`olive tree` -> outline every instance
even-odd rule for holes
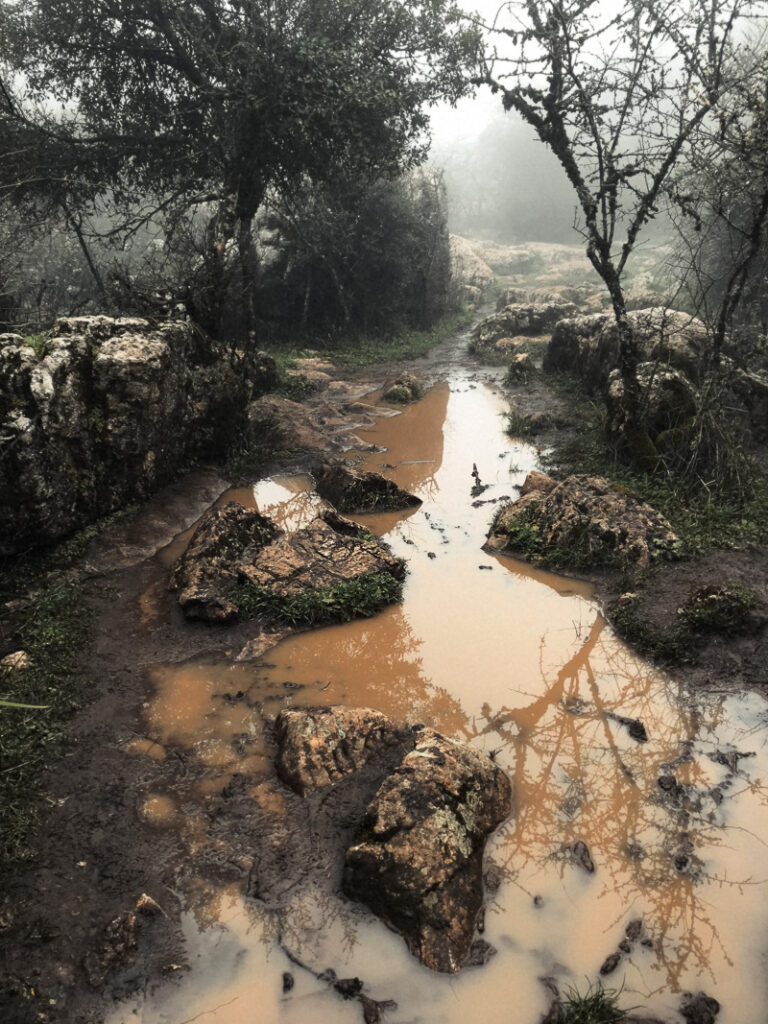
[[[134,214],[141,197],[155,196],[157,206],[209,211],[205,252],[206,277],[199,280],[198,310],[209,329],[218,329],[234,248],[248,327],[252,330],[255,260],[252,224],[268,192],[305,180],[328,181],[339,171],[395,175],[422,160],[427,148],[428,105],[440,99],[454,100],[467,89],[466,70],[475,56],[477,35],[450,0],[136,0],[33,0],[25,6],[4,0],[5,67],[0,92],[0,139],[0,155],[24,152],[21,168],[7,168],[22,195],[53,189],[72,204],[108,191],[114,202],[130,204]]]

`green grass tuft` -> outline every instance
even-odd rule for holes
[[[693,593],[678,611],[689,627],[696,632],[736,633],[743,629],[747,622],[750,612],[757,603],[757,596],[752,589],[736,583],[727,583],[702,587]]]
[[[570,989],[563,1001],[559,1024],[623,1024],[627,1019],[626,1012],[618,1007],[619,991],[604,988],[599,980],[595,985],[590,984],[588,990],[582,996],[576,989]]]
[[[329,622],[347,622],[357,618],[371,617],[388,605],[400,600],[402,596],[402,583],[385,571],[366,575],[326,588],[317,589],[292,597],[277,594],[269,588],[247,583],[236,588],[229,596],[242,615],[247,617],[259,614],[293,626],[311,626]]]

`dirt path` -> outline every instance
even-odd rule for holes
[[[185,623],[166,588],[168,560],[155,554],[197,518],[228,485],[213,469],[189,477],[151,502],[132,524],[104,534],[87,553],[82,577],[93,616],[93,646],[82,667],[93,683],[93,700],[71,723],[72,749],[48,780],[52,808],[40,833],[38,858],[7,887],[2,903],[3,988],[0,997],[8,1024],[46,1021],[73,1024],[102,1024],[113,1003],[188,968],[190,952],[182,933],[182,912],[203,872],[223,886],[246,886],[251,868],[244,845],[201,846],[200,857],[190,856],[190,835],[165,826],[176,813],[194,816],[195,808],[178,802],[179,780],[200,783],[200,767],[171,744],[155,758],[146,725],[147,671],[202,656],[241,651],[259,631],[253,622],[217,630]],[[694,580],[720,574],[766,579],[768,556],[761,552],[714,556],[695,566],[683,565],[661,570],[645,584],[642,600],[668,618]],[[761,632],[727,645],[714,641],[680,672],[683,681],[697,685],[709,680],[730,687],[760,684],[767,659]],[[497,385],[503,371],[477,368],[466,354],[467,331],[409,367],[429,386],[461,370],[469,390],[481,379]],[[540,438],[542,445],[555,445],[577,427],[572,413],[539,378],[514,388],[512,396],[523,413],[546,410],[564,425]],[[228,816],[222,827],[237,834],[238,798],[233,790],[211,813]],[[371,388],[394,376],[392,367],[352,376],[352,386],[364,379]],[[616,591],[620,580],[606,575],[595,580],[606,599]],[[300,472],[308,467],[299,458],[270,468]],[[139,900],[147,893],[158,907]]]

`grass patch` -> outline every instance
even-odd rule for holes
[[[247,583],[240,586],[228,595],[243,616],[264,615],[269,618],[294,626],[304,625],[311,626],[329,622],[347,622],[357,618],[371,617],[386,606],[400,600],[402,595],[402,583],[386,572],[370,574],[326,588],[318,588],[293,597],[278,595],[268,588]]]
[[[620,991],[604,988],[599,980],[595,985],[590,984],[588,989],[582,996],[576,989],[570,989],[562,1002],[561,1014],[558,1018],[559,1024],[623,1024],[627,1019],[627,1013],[618,1006]]]
[[[730,634],[741,631],[747,623],[750,611],[757,605],[757,596],[751,588],[735,583],[720,584],[702,587],[695,591],[678,611],[690,629],[696,632],[713,632]]]
[[[79,704],[81,687],[75,677],[78,659],[87,641],[88,619],[84,600],[79,585],[64,581],[50,584],[33,595],[20,617],[16,629],[21,645],[32,661],[28,667],[0,672],[0,771],[0,868],[28,855],[27,835],[39,816],[43,773],[61,749],[62,726]],[[20,707],[16,705],[32,705],[38,707]]]
[[[561,476],[576,473],[603,476],[631,491],[666,517],[683,543],[681,554],[695,555],[716,549],[740,549],[768,542],[768,480],[756,473],[751,495],[742,501],[709,495],[702,491],[692,492],[667,474],[650,475],[629,468],[607,441],[604,432],[602,411],[589,400],[579,383],[570,378],[557,378],[554,384],[561,396],[572,402],[574,415],[578,412],[579,431],[548,460],[548,471]]]
[[[292,359],[320,355],[326,356],[338,365],[352,369],[383,363],[411,360],[424,355],[441,342],[469,324],[474,316],[474,311],[468,307],[444,317],[429,330],[409,330],[386,337],[353,337],[329,339],[312,339],[307,343],[312,347],[296,348],[278,346],[268,351],[277,361],[279,367]]]
[[[512,438],[524,438],[532,436],[534,431],[530,421],[528,417],[520,413],[516,409],[512,409],[506,414],[505,433]]]
[[[304,401],[317,392],[317,385],[303,374],[286,374],[280,376],[278,383],[273,393],[293,401],[300,402]]]

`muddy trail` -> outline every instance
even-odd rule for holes
[[[38,860],[5,902],[9,1020],[126,1024],[279,1024],[381,1020],[389,1024],[538,1024],[548,1013],[555,989],[583,988],[600,974],[638,1018],[679,1024],[682,994],[705,992],[721,1004],[717,1024],[764,1024],[768,1005],[764,898],[768,875],[768,704],[756,693],[696,689],[641,660],[611,633],[590,585],[482,551],[490,517],[540,462],[536,448],[505,436],[501,370],[478,370],[466,352],[467,332],[442,345],[414,368],[430,387],[422,401],[400,410],[383,403],[373,375],[340,383],[348,414],[330,426],[355,438],[350,456],[422,498],[419,509],[354,517],[409,564],[403,601],[368,619],[288,635],[260,632],[257,622],[220,627],[186,623],[167,588],[169,567],[184,549],[195,521],[213,503],[234,500],[272,516],[290,531],[305,522],[314,509],[313,481],[300,457],[233,491],[215,470],[200,471],[158,497],[129,525],[103,535],[89,550],[85,572],[96,632],[88,670],[96,682],[96,700],[73,723],[77,745],[51,781],[53,807]],[[410,955],[401,937],[339,891],[338,864],[323,855],[324,817],[307,811],[275,774],[271,721],[282,708],[337,704],[374,708],[402,723],[423,723],[492,755],[513,784],[513,812],[485,847],[483,939],[496,951],[487,962],[450,976],[431,972]],[[361,980],[367,1001],[352,997],[338,979]]]

